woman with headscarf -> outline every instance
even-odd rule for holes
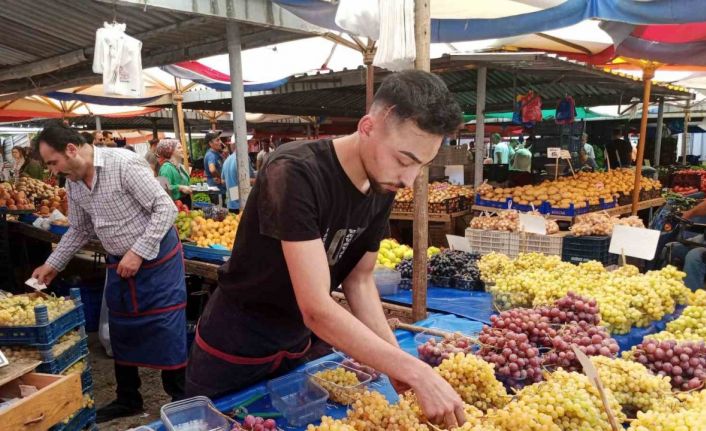
[[[42,165],[38,161],[28,157],[27,149],[17,146],[12,148],[12,154],[14,161],[13,168],[14,178],[18,179],[21,177],[29,177],[41,180],[43,179],[43,170]]]
[[[189,175],[184,168],[182,164],[182,147],[180,142],[175,139],[162,139],[157,145],[155,152],[159,162],[159,170],[158,175],[167,179],[169,183],[169,188],[171,196],[174,200],[181,200],[186,206],[191,207],[191,192]]]

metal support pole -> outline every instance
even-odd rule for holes
[[[95,118],[95,123],[96,131],[102,131],[101,119],[100,116],[96,115]]]
[[[647,127],[648,113],[651,89],[652,79],[654,76],[654,66],[648,66],[643,69],[643,80],[644,84],[643,99],[642,114],[639,140],[638,144],[635,171],[635,179],[632,197],[632,215],[636,215],[640,192],[642,167],[644,156],[644,150],[647,131]]]
[[[483,162],[485,154],[484,127],[484,115],[486,95],[487,67],[478,67],[477,72],[476,123],[475,140],[474,180],[474,187],[477,189],[481,184],[483,180]]]
[[[175,78],[176,87],[176,91],[173,95],[173,99],[176,103],[176,115],[178,127],[178,138],[182,144],[183,160],[183,164],[188,173],[189,165],[189,154],[186,140],[185,127],[184,115],[182,107],[183,96],[181,92],[181,86],[178,78]]]
[[[687,163],[687,157],[689,135],[688,130],[688,125],[690,121],[691,117],[691,98],[686,103],[685,111],[684,124],[684,134],[682,142],[682,163],[685,164]]]
[[[661,145],[663,129],[664,102],[664,97],[659,97],[657,124],[656,128],[655,141],[654,151],[653,166],[655,167],[659,166],[660,162],[661,150]]]
[[[247,128],[245,116],[245,111],[243,77],[241,57],[241,41],[239,23],[235,21],[228,21],[226,24],[231,84],[231,89],[233,120],[234,140],[237,162],[238,184],[240,206],[241,212],[244,209],[251,189],[250,183],[248,150],[247,145]]]
[[[427,315],[427,259],[428,237],[428,188],[429,168],[425,165],[414,182],[413,245],[413,292],[412,317],[414,321],[423,320]],[[430,71],[430,9],[429,0],[415,0],[415,36],[416,50],[415,69]]]
[[[192,127],[190,123],[188,126],[188,148],[189,154],[192,158],[193,157],[192,138]]]

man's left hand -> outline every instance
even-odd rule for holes
[[[401,381],[396,380],[392,378],[389,378],[391,384],[396,392],[396,393],[401,394],[411,390],[411,387],[405,383]]]
[[[132,277],[136,274],[140,267],[142,263],[143,259],[138,255],[131,250],[130,249],[123,257],[119,263],[116,271],[119,276],[123,278],[127,278]]]

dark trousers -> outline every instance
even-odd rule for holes
[[[143,408],[143,400],[139,391],[141,384],[138,367],[115,364],[115,376],[117,385],[116,392],[118,402],[132,407],[139,408]],[[171,396],[173,402],[184,398],[185,375],[186,367],[174,370],[162,370],[161,375],[162,385],[165,392]]]

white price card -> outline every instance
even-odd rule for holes
[[[230,201],[240,200],[239,199],[239,190],[238,186],[233,186],[228,189],[229,195],[228,197]]]
[[[450,235],[446,235],[450,250],[457,250],[467,252],[471,252],[470,244],[468,239],[462,236]]]
[[[571,157],[571,155],[569,151],[567,150],[561,150],[561,158],[564,159],[570,159]]]
[[[25,284],[29,286],[38,291],[41,291],[47,288],[45,284],[37,282],[39,281],[33,277],[24,282],[26,283]]]
[[[9,364],[9,362],[1,350],[0,352],[0,367],[3,367]]]
[[[607,401],[607,399],[602,382],[598,373],[589,357],[575,346],[571,346],[576,357],[582,366],[584,373],[588,378],[591,384],[598,390],[612,430],[617,431],[620,429],[616,421],[615,415]]]
[[[559,158],[561,154],[561,148],[557,147],[548,147],[547,150],[547,157],[550,158]]]
[[[520,214],[519,218],[521,229],[522,230],[527,233],[533,233],[542,235],[546,235],[546,222],[544,217],[528,214]]]
[[[661,231],[620,225],[616,225],[613,230],[609,251],[611,253],[629,256],[647,260],[652,260],[655,255]]]

